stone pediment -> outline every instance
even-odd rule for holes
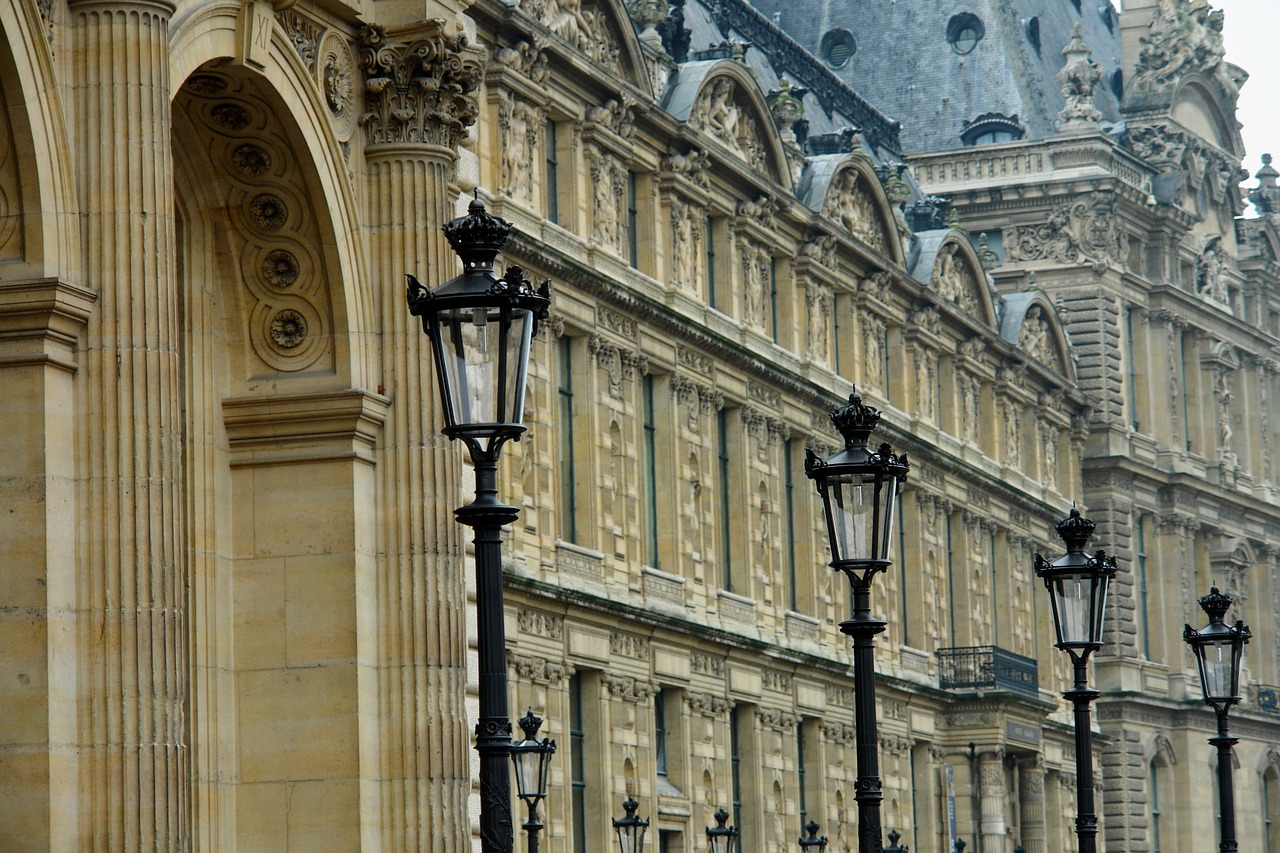
[[[910,265],[912,276],[935,292],[942,303],[952,305],[963,313],[986,324],[993,329],[996,325],[996,316],[985,271],[975,251],[961,232],[949,231],[919,232],[911,254]]]
[[[663,107],[678,120],[714,139],[735,158],[744,162],[750,169],[789,189],[792,183],[779,136],[764,94],[746,68],[738,63],[726,60],[708,60],[682,64],[663,100]]]
[[[869,159],[857,154],[832,154],[809,158],[798,192],[799,199],[810,209],[821,213],[851,237],[898,262],[904,259],[891,204]]]
[[[1018,348],[1030,359],[1074,382],[1075,372],[1069,344],[1054,306],[1043,292],[1036,290],[1011,294],[1005,297],[1000,328],[1001,337]]]
[[[523,0],[518,9],[540,24],[551,35],[546,40],[547,48],[567,47],[609,70],[619,78],[648,91],[651,85],[645,70],[645,63],[629,16],[620,0]]]

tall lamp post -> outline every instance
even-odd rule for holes
[[[845,440],[845,448],[824,459],[808,450],[805,466],[807,476],[814,480],[823,503],[832,554],[831,567],[847,575],[854,594],[853,618],[840,624],[840,630],[854,640],[855,713],[857,774],[855,798],[858,804],[859,853],[879,853],[882,848],[880,808],[883,797],[878,764],[878,744],[875,703],[874,636],[884,630],[886,622],[871,615],[870,594],[873,577],[891,565],[890,557],[897,493],[909,470],[906,454],[895,456],[886,442],[871,451],[867,440],[881,418],[877,409],[863,404],[855,388],[847,405],[831,413],[832,421]]]
[[[522,828],[526,831],[528,838],[528,853],[538,853],[538,832],[544,827],[537,817],[537,807],[540,801],[546,797],[551,755],[556,751],[556,741],[546,738],[537,740],[538,731],[543,721],[530,710],[518,722],[525,738],[510,745],[510,752],[516,776],[517,794],[527,807],[528,817]]]
[[[1068,518],[1057,523],[1056,530],[1067,546],[1067,553],[1052,561],[1047,561],[1039,554],[1035,554],[1035,571],[1044,581],[1049,593],[1058,648],[1068,652],[1073,663],[1074,685],[1062,695],[1074,704],[1077,781],[1077,808],[1076,829],[1080,853],[1096,853],[1097,817],[1095,813],[1090,705],[1101,693],[1088,686],[1087,666],[1089,655],[1102,646],[1102,626],[1109,583],[1117,571],[1116,560],[1101,550],[1090,556],[1085,550],[1096,526],[1073,506]]]
[[[502,444],[522,435],[529,350],[539,321],[547,317],[550,301],[549,281],[535,290],[518,267],[509,267],[504,278],[494,274],[493,262],[508,236],[511,224],[487,214],[478,197],[470,203],[468,215],[451,221],[441,229],[463,263],[463,273],[431,291],[408,274],[407,300],[412,314],[419,317],[431,344],[445,421],[444,435],[464,442],[474,465],[476,494],[473,502],[454,511],[458,522],[474,529],[479,672],[479,717],[476,727],[476,749],[480,755],[481,846],[484,853],[512,853],[513,842],[508,761],[512,730],[508,712],[501,560],[501,527],[516,520],[519,510],[498,501],[497,465]]]
[[[1240,676],[1243,648],[1251,637],[1251,630],[1240,620],[1229,626],[1222,619],[1232,603],[1231,597],[1212,587],[1209,594],[1199,599],[1199,603],[1211,620],[1209,625],[1197,631],[1189,625],[1184,625],[1184,639],[1190,646],[1195,656],[1205,702],[1214,708],[1217,718],[1217,735],[1207,741],[1218,749],[1217,777],[1220,809],[1220,839],[1219,850],[1223,853],[1233,853],[1237,850],[1232,769],[1234,744],[1239,741],[1228,732],[1228,716],[1231,706],[1240,701]]]
[[[617,836],[619,853],[643,853],[646,831],[649,826],[649,820],[637,817],[638,802],[630,794],[622,803],[625,814],[623,818],[611,820]]]

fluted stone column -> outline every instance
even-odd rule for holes
[[[1021,822],[1021,843],[1027,853],[1047,853],[1046,817],[1045,802],[1045,771],[1041,760],[1038,756],[1034,759],[1021,763],[1019,770],[1019,795]]]
[[[80,785],[65,842],[80,850],[178,850],[187,847],[187,753],[183,713],[188,667],[181,474],[182,434],[177,290],[175,286],[168,25],[174,6],[167,2],[73,0],[70,4],[71,55],[68,63],[86,285],[99,293],[97,305],[87,324],[79,381],[79,487],[84,505],[73,595],[78,702],[67,748],[79,766]]]
[[[1004,853],[1006,842],[1006,825],[1004,817],[1006,794],[1005,775],[1003,765],[1003,754],[995,750],[979,753],[980,830],[982,837],[982,853]]]
[[[451,35],[443,20],[432,20],[414,31],[392,33],[371,26],[362,33],[361,65],[366,76],[366,151],[370,272],[377,299],[382,391],[392,401],[377,457],[382,529],[376,607],[379,647],[376,682],[376,732],[362,734],[362,742],[378,741],[377,754],[362,761],[379,812],[375,819],[379,850],[470,851],[470,822],[466,804],[470,788],[469,736],[465,712],[466,666],[466,596],[459,530],[452,513],[459,504],[458,473],[462,450],[439,433],[442,426],[428,342],[404,300],[406,272],[433,286],[455,276],[460,269],[439,228],[452,217],[451,173],[457,145],[477,115],[472,93],[479,81],[479,68],[461,35]]]

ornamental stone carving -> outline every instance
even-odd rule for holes
[[[703,242],[703,217],[696,215],[692,207],[686,203],[674,202],[671,209],[672,246],[671,285],[678,290],[693,291],[696,287],[696,275]]]
[[[620,252],[624,244],[623,209],[626,181],[625,171],[617,159],[607,154],[598,146],[592,145],[587,148],[588,168],[592,183],[592,239],[601,246]]]
[[[743,320],[750,327],[760,330],[765,329],[768,320],[767,305],[770,289],[771,259],[766,247],[751,241],[743,240],[739,250],[741,262],[742,284],[744,297]]]
[[[1195,280],[1196,291],[1198,295],[1221,306],[1230,307],[1230,300],[1226,273],[1227,259],[1222,247],[1221,238],[1213,237],[1207,241],[1197,261]]]
[[[605,13],[593,3],[584,3],[580,0],[527,0],[521,3],[521,10],[538,21],[551,33],[592,60],[608,68],[619,76],[623,76],[621,39],[619,32]]]
[[[829,287],[816,282],[811,282],[806,289],[805,298],[808,320],[808,332],[807,351],[811,357],[824,362],[829,361],[831,317],[833,312],[834,298]]]
[[[1222,66],[1224,54],[1222,35],[1223,14],[1202,0],[1189,3],[1184,0],[1159,0],[1157,11],[1150,24],[1147,34],[1139,39],[1140,48],[1133,83],[1134,89],[1147,93],[1158,92],[1174,88],[1183,75],[1196,71],[1218,77],[1231,91],[1239,85]]]
[[[694,148],[684,152],[673,151],[661,160],[661,167],[664,172],[684,176],[697,185],[704,188],[709,187],[709,177],[708,173],[709,155],[705,152]]]
[[[844,169],[832,181],[823,210],[825,215],[841,224],[853,238],[882,253],[886,252],[887,244],[884,227],[869,186],[860,173],[853,169]]]
[[[1011,259],[1023,261],[1048,261],[1072,265],[1091,265],[1096,273],[1100,274],[1113,264],[1120,263],[1128,254],[1128,238],[1119,225],[1115,213],[1115,192],[1098,191],[1055,208],[1046,223],[1018,226],[1005,230],[1004,243]]]
[[[384,26],[372,25],[364,27],[360,35],[361,50],[360,63],[365,75],[364,111],[359,118],[369,144],[417,143],[454,148],[463,140],[479,114],[474,92],[482,77],[476,50],[470,49],[465,34],[447,34],[445,19],[428,20],[420,37],[412,41],[390,43]]]
[[[1061,53],[1067,61],[1055,78],[1059,85],[1066,105],[1058,115],[1060,132],[1088,131],[1097,128],[1101,117],[1100,111],[1093,105],[1093,91],[1101,76],[1101,67],[1091,59],[1092,50],[1084,43],[1082,25],[1078,20],[1073,24],[1071,39]]]
[[[348,41],[333,31],[325,34],[319,46],[314,72],[332,125],[339,141],[346,142],[354,131],[359,111],[356,95],[356,81],[355,58]]]
[[[540,147],[539,139],[544,120],[542,112],[534,105],[514,95],[509,90],[497,89],[502,178],[502,185],[508,196],[515,200],[531,204],[533,196],[533,170]]]
[[[879,317],[865,313],[861,318],[863,345],[863,357],[861,363],[863,374],[863,381],[872,386],[881,389],[885,388],[884,363],[884,354],[883,347],[886,329],[885,324]]]
[[[953,242],[945,245],[936,258],[933,273],[933,283],[944,300],[955,305],[967,314],[973,315],[979,309],[978,281],[969,264],[962,255],[959,245]]]
[[[737,156],[761,171],[767,171],[766,149],[762,134],[756,121],[742,101],[735,78],[724,76],[715,79],[700,92],[692,108],[689,123],[716,139]]]
[[[324,29],[292,8],[279,9],[275,14],[276,22],[310,72],[314,73],[320,38]]]
[[[1057,368],[1057,361],[1050,335],[1050,328],[1040,305],[1034,304],[1028,308],[1019,331],[1018,346],[1035,360],[1046,366]]]

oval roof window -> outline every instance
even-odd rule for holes
[[[856,40],[850,31],[841,28],[831,30],[824,34],[821,40],[819,51],[824,62],[832,68],[839,69],[846,65],[851,57],[856,53],[857,47]]]
[[[954,15],[948,22],[946,34],[947,39],[956,53],[962,55],[970,53],[977,45],[985,35],[985,29],[980,19],[974,14],[966,12]]]

